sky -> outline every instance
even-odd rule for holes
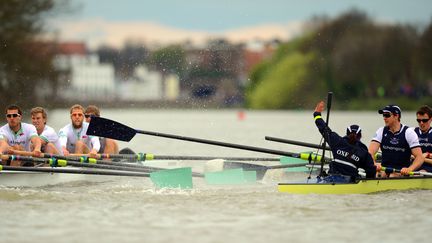
[[[289,39],[302,32],[304,22],[315,16],[325,16],[333,17],[354,8],[364,11],[373,19],[380,22],[403,23],[426,25],[432,20],[432,0],[303,0],[299,1],[289,0],[219,0],[215,1],[199,0],[103,0],[70,0],[75,9],[74,13],[56,20],[54,25],[59,29],[61,39],[72,41],[85,41],[91,49],[103,44],[121,48],[125,41],[131,41],[144,42],[148,44],[167,44],[189,40],[196,43],[202,43],[212,37],[222,37],[234,42],[246,41],[256,39],[265,40],[274,38]]]

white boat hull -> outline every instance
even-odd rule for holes
[[[60,173],[33,172],[26,171],[0,171],[0,186],[7,187],[40,187],[75,182],[79,181],[92,182],[100,182],[113,180],[113,176],[95,175],[78,174]],[[74,170],[77,168],[70,168],[70,170]]]

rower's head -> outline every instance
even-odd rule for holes
[[[30,113],[31,113],[32,124],[35,126],[38,131],[41,130],[43,130],[45,125],[47,121],[47,113],[44,108],[40,107],[36,107],[32,108]]]
[[[378,113],[383,115],[383,118],[386,126],[388,126],[393,124],[396,122],[400,122],[401,116],[401,110],[399,106],[395,105],[388,105],[383,108],[379,110],[378,109]]]
[[[432,115],[432,110],[429,106],[425,105],[421,107],[420,107],[416,113],[416,120],[418,123],[420,130],[424,132],[428,131],[430,127]]]
[[[11,129],[12,128],[14,131],[14,128],[19,128],[21,122],[22,116],[22,111],[20,107],[16,105],[11,105],[7,107],[5,111],[5,115],[8,123]]]
[[[361,133],[361,129],[359,125],[354,124],[347,127],[346,132],[347,138],[348,136],[349,141],[351,144],[355,144],[356,142],[361,140],[362,135]]]
[[[84,109],[81,105],[77,104],[74,104],[70,109],[70,115],[73,127],[76,128],[81,128],[84,120]]]
[[[86,121],[89,122],[91,121],[91,116],[101,117],[100,116],[100,111],[98,107],[94,105],[90,105],[85,109],[85,113],[84,111]]]

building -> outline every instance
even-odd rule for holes
[[[55,67],[62,73],[59,87],[60,96],[67,100],[94,101],[111,101],[116,99],[116,87],[114,67],[109,64],[103,64],[99,62],[98,56],[87,52],[85,44],[81,43],[59,43],[58,54],[55,58]]]

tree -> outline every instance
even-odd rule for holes
[[[432,21],[431,21],[423,33],[420,38],[418,50],[418,57],[420,64],[420,65],[423,70],[423,71],[429,79],[432,78]]]
[[[306,107],[309,106],[315,93],[314,91],[321,89],[320,84],[316,79],[312,77],[308,71],[312,62],[315,58],[313,53],[306,54],[306,55],[299,52],[294,52],[281,60],[274,65],[269,72],[264,75],[263,78],[253,91],[250,91],[248,95],[248,103],[251,108],[266,109],[274,109]]]
[[[185,52],[180,45],[171,45],[157,50],[151,54],[147,64],[155,68],[164,74],[170,74],[168,73],[176,74],[180,77],[182,77],[184,72],[185,66]]]
[[[52,61],[55,51],[55,45],[40,40],[41,34],[45,33],[45,21],[49,13],[53,13],[57,9],[56,6],[65,6],[63,2],[52,0],[36,0],[32,1],[18,0],[5,0],[0,2],[0,102],[3,104],[15,103],[23,106],[27,106],[36,102],[36,95],[34,91],[37,86],[45,82],[48,83],[56,82],[56,73],[54,70]]]

